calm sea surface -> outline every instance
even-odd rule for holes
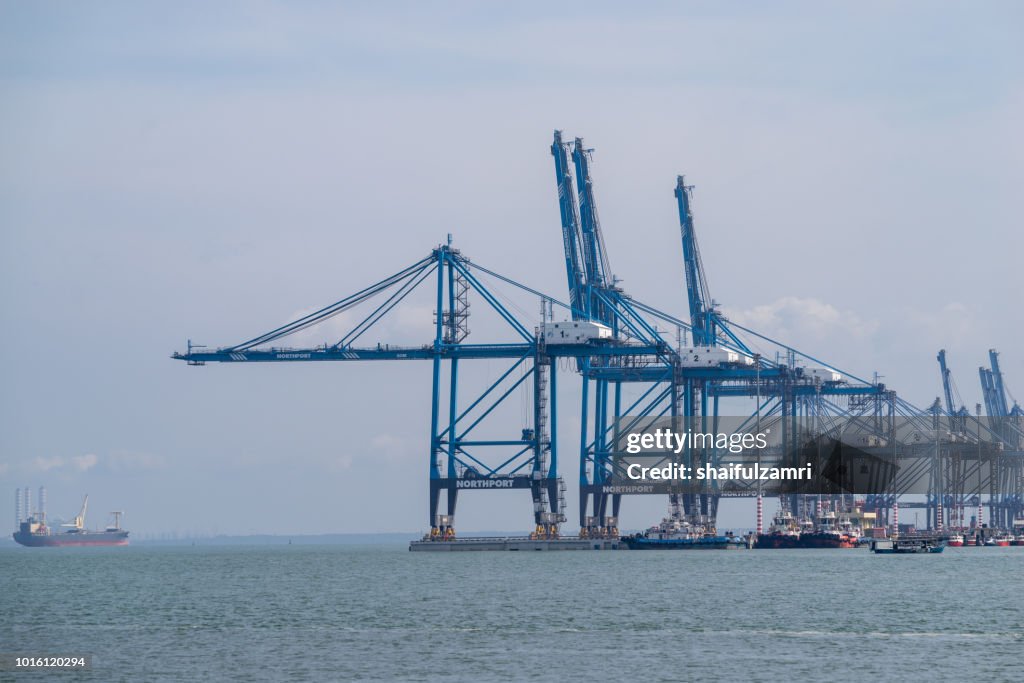
[[[402,545],[357,546],[323,545],[152,547],[138,545],[127,548],[0,550],[0,651],[39,654],[91,653],[93,670],[70,674],[20,673],[16,680],[170,681],[525,680],[814,680],[847,681],[896,680],[1007,681],[1024,679],[1024,548],[961,548],[935,556],[874,556],[866,550],[670,551],[411,553]]]

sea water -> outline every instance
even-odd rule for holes
[[[541,680],[771,680],[1019,680],[1024,673],[1024,548],[950,548],[940,555],[875,556],[866,550],[622,551],[410,553],[405,545],[130,546],[126,548],[6,549],[0,552],[0,652],[42,655],[90,654],[90,672],[0,674],[22,680],[158,681]]]

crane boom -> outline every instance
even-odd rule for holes
[[[87,510],[88,498],[88,494],[86,494],[84,498],[83,503],[81,509],[79,513],[75,518],[74,523],[75,528],[79,529],[83,529]]]
[[[584,312],[583,291],[586,277],[583,271],[581,251],[580,220],[576,203],[572,174],[569,168],[566,146],[562,139],[562,131],[555,130],[551,152],[555,161],[555,171],[563,238],[563,245],[571,309],[574,320],[585,318]]]
[[[938,352],[937,359],[939,363],[947,411],[951,416],[955,413],[957,409],[954,403],[951,384],[951,373],[947,366],[946,359],[946,352],[944,348]]]
[[[582,138],[577,137],[574,142],[572,156],[576,170],[580,220],[588,285],[605,288],[608,284],[609,270],[607,255],[600,227],[590,170],[589,150],[585,148]]]
[[[987,415],[991,416],[995,416],[999,413],[994,400],[994,393],[993,380],[991,370],[983,367],[979,367],[979,375],[982,391],[983,399]]]
[[[714,313],[697,243],[690,203],[692,187],[685,184],[684,176],[679,175],[675,191],[678,208],[685,269],[685,274],[691,322],[694,345],[698,346],[707,345],[714,345],[716,338],[716,327]]]
[[[1000,417],[1009,415],[1009,408],[1001,370],[999,365],[998,356],[998,352],[994,349],[990,349],[989,352],[991,371],[990,371],[994,404]]]

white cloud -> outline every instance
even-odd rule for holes
[[[762,334],[792,345],[798,340],[803,346],[810,342],[817,347],[820,342],[835,342],[853,339],[862,340],[870,338],[880,326],[877,321],[866,319],[852,311],[844,311],[831,304],[812,297],[808,298],[785,296],[767,304],[759,305],[749,309],[729,312],[729,318]]]
[[[86,471],[96,466],[98,462],[98,457],[94,454],[87,454],[79,456],[73,456],[70,460],[73,466],[80,471]]]
[[[339,455],[328,462],[328,469],[333,472],[344,472],[350,469],[354,462],[354,457],[351,455]]]
[[[150,470],[163,468],[166,464],[165,459],[161,456],[147,453],[117,452],[106,456],[104,460],[107,468],[114,471],[129,470]]]
[[[97,469],[108,471],[148,470],[165,467],[165,459],[161,456],[145,453],[118,452],[102,456],[93,453],[69,456],[39,456],[25,462],[15,468],[27,473],[41,473],[66,471],[82,473]],[[1,475],[10,468],[5,463],[0,470]]]
[[[41,472],[45,472],[62,467],[65,463],[65,458],[59,457],[35,457],[30,463],[28,469],[32,471]]]
[[[96,466],[100,459],[94,454],[87,454],[68,457],[59,456],[45,457],[41,456],[33,459],[28,463],[25,469],[31,472],[47,472],[65,469],[72,469],[82,472],[88,471]]]

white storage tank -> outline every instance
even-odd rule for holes
[[[585,344],[594,341],[612,339],[612,329],[602,324],[590,321],[567,321],[565,322],[549,322],[542,325],[541,330],[545,343],[550,345],[571,344]]]

